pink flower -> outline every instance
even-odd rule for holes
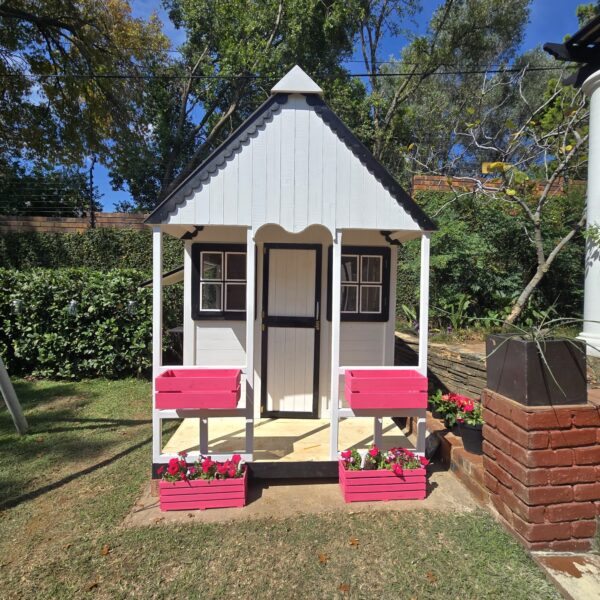
[[[375,446],[373,446],[369,451],[369,455],[372,457],[377,457],[379,453],[379,449]]]
[[[346,450],[346,451],[341,452],[341,455],[342,459],[347,460],[351,458],[352,453],[350,450]]]
[[[156,471],[158,475],[162,475],[164,473],[165,469],[165,467],[164,466],[160,466]]]
[[[223,464],[217,464],[217,471],[220,475],[224,475],[227,471],[227,466]]]
[[[235,454],[232,456],[232,460],[235,465],[239,464],[241,461],[241,457],[239,454]]]
[[[187,457],[188,453],[184,451],[182,452],[180,452],[179,455],[182,459],[183,458]]]
[[[392,470],[396,476],[400,476],[400,478],[403,474],[403,469],[401,465],[397,463],[393,465]]]
[[[231,467],[228,472],[229,476],[229,477],[234,478],[236,474],[236,469],[235,467]]]
[[[420,462],[423,467],[426,467],[430,462],[428,459],[423,456],[424,457],[420,457]]]
[[[194,467],[190,467],[189,469],[189,473],[190,475],[194,475],[196,473],[196,469]]]

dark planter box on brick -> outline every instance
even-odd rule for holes
[[[550,340],[541,343],[547,366],[540,355],[536,342],[500,334],[488,336],[486,342],[487,366],[487,388],[525,405],[536,406],[575,404],[583,404],[587,402],[585,343],[580,341]]]

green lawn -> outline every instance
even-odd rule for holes
[[[426,512],[334,514],[231,524],[170,526],[161,523],[141,529],[124,529],[121,524],[148,477],[150,454],[150,384],[133,380],[113,382],[99,380],[79,382],[18,382],[16,389],[24,405],[32,432],[21,439],[13,432],[11,419],[3,408],[0,417],[0,598],[138,597],[143,598],[300,598],[481,599],[485,598],[536,599],[560,598],[525,552],[484,512],[457,515]],[[358,545],[350,545],[350,538],[358,539]]]

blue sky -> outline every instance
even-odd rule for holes
[[[578,25],[575,12],[577,6],[585,0],[534,0],[531,4],[531,15],[522,50],[529,50],[548,41],[560,42],[566,34],[572,33],[578,29]],[[153,12],[157,13],[163,24],[163,29],[172,41],[174,49],[184,41],[184,35],[173,27],[161,5],[160,0],[131,0],[134,17],[148,18]],[[95,181],[103,196],[101,200],[105,211],[114,211],[114,203],[121,200],[127,200],[131,197],[127,191],[115,191],[111,189],[108,173],[105,167],[99,165],[95,171]],[[424,31],[431,15],[436,7],[440,4],[440,0],[423,0],[423,11],[416,17],[416,29],[420,32]],[[382,54],[378,59],[385,60],[394,55],[398,56],[402,41],[391,39],[384,45]],[[361,67],[358,63],[352,65],[351,71]]]

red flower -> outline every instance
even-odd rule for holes
[[[379,449],[375,446],[373,446],[369,451],[369,455],[372,457],[377,457],[379,453]]]
[[[227,469],[226,465],[222,464],[217,464],[217,471],[220,475],[224,475],[227,471]]]
[[[241,461],[241,456],[238,454],[234,454],[231,459],[235,465],[239,464]]]
[[[403,449],[403,451],[404,455],[408,458],[414,458],[414,456],[415,456],[413,452],[407,449]]]
[[[403,469],[401,465],[397,463],[393,465],[392,470],[396,476],[402,476],[403,474]]]
[[[236,474],[236,469],[235,467],[231,467],[228,472],[229,476],[229,477],[234,478]]]
[[[204,474],[208,473],[213,464],[213,461],[209,458],[207,458],[202,461],[202,469]]]
[[[182,459],[183,458],[187,457],[187,452],[183,451],[184,452],[180,452],[179,455]]]
[[[423,456],[424,457],[420,457],[420,462],[423,467],[426,467],[430,462],[428,459]]]
[[[176,475],[179,471],[179,465],[177,461],[174,463],[170,462],[167,468],[167,472],[172,475]]]
[[[347,450],[342,452],[341,451],[341,455],[342,459],[346,460],[350,458],[351,458],[352,454],[351,450]]]
[[[189,473],[190,475],[194,475],[196,473],[196,469],[194,467],[190,467],[189,469]]]
[[[183,460],[179,460],[179,465],[182,470],[185,470],[187,466],[187,465],[186,461],[182,459]]]
[[[162,475],[165,470],[165,468],[164,466],[160,466],[157,470],[157,474],[160,475]]]

